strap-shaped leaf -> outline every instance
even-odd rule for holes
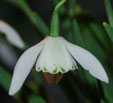
[[[104,0],[105,5],[107,14],[108,16],[109,22],[112,27],[113,27],[113,11],[112,6],[110,2],[110,0]]]
[[[27,1],[25,0],[4,0],[7,1],[20,8],[26,15],[30,20],[32,24],[36,25],[35,26],[42,34],[44,36],[48,35],[49,31],[47,26],[42,19],[38,14],[33,12],[27,3]]]
[[[0,66],[0,85],[2,85],[4,89],[6,89],[8,91],[10,84],[11,80],[11,76],[4,68]]]
[[[113,27],[108,24],[104,22],[103,25],[110,38],[112,41],[113,43]]]

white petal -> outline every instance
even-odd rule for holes
[[[9,92],[9,95],[13,95],[20,89],[24,82],[26,78],[30,72],[32,68],[36,61],[37,57],[40,52],[42,48],[45,43],[45,42],[47,39],[43,41],[42,42],[32,47],[23,53],[19,60],[18,61],[15,67],[13,75],[12,81]]]
[[[12,65],[13,67],[17,59],[16,53],[13,49],[13,48],[8,45],[5,41],[1,40],[0,41],[0,61],[1,59],[3,63],[4,62],[8,67],[12,68]]]
[[[59,72],[65,73],[69,71],[70,70],[72,70],[72,66],[73,66],[73,70],[75,69],[74,67],[74,63],[76,66],[76,64],[73,59],[72,57],[64,45],[60,39],[60,37],[55,38],[54,36],[54,38],[50,37],[50,38],[46,44],[45,45],[37,61],[36,66],[36,70],[38,71],[42,70],[44,72],[48,72],[54,74],[55,74]]]
[[[0,21],[0,33],[1,31],[4,35],[5,34],[6,37],[9,42],[13,45],[19,48],[24,48],[25,46],[22,40],[17,31],[8,24],[5,22],[1,20]]]
[[[97,78],[101,80],[102,81],[106,82],[107,84],[109,81],[109,80],[105,71],[103,67],[100,62],[96,59],[96,57],[91,54],[91,53],[84,49],[78,46],[71,43],[70,43],[64,39],[61,40],[63,40],[65,45],[66,45],[67,48],[75,59],[77,60],[80,65],[81,63],[81,66],[85,69],[90,71],[88,72],[92,73],[90,74]]]

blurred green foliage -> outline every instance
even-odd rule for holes
[[[9,73],[5,70],[4,69],[4,68],[0,66],[0,83],[8,92],[11,80],[11,76],[10,73]]]
[[[49,32],[48,28],[45,23],[44,23],[42,19],[36,12],[32,11],[28,4],[27,5],[27,1],[25,0],[4,0],[13,4],[22,10],[30,20],[33,25],[41,32],[43,36],[47,36]]]
[[[113,10],[110,0],[104,0],[104,2],[106,9],[107,14],[110,25],[113,26]]]
[[[108,15],[108,19],[110,24],[108,24],[104,22],[103,25],[111,40],[113,41],[113,10],[112,6],[110,2],[110,0],[104,0],[105,5],[107,14]]]
[[[112,41],[113,43],[113,27],[108,24],[104,22],[103,25],[110,38]]]

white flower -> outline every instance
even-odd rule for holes
[[[25,47],[24,43],[18,33],[15,29],[5,22],[1,20],[0,21],[0,32],[4,34],[9,42],[10,43],[15,46],[19,48],[24,48]]]
[[[53,74],[60,73],[58,72],[65,73],[69,71],[69,70],[73,70],[77,69],[76,61],[85,69],[89,71],[91,75],[98,79],[107,83],[109,81],[105,71],[104,70],[103,66],[100,63],[91,53],[84,49],[76,45],[70,43],[61,37],[48,37],[46,38],[38,44],[37,44],[26,51],[23,54],[18,61],[15,67],[15,68],[11,85],[9,93],[11,95],[13,95],[20,89],[24,82],[26,78],[30,72],[33,66],[35,65],[36,71],[40,71],[47,72]]]

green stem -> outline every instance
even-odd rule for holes
[[[104,0],[105,5],[108,17],[109,21],[109,22],[113,28],[113,11],[112,6],[110,2],[110,0]]]
[[[54,10],[54,12],[58,12],[59,8],[67,1],[65,0],[61,0],[56,6]]]
[[[61,6],[67,1],[65,0],[61,0],[56,6],[53,13],[50,27],[50,36],[54,37],[58,37],[59,35],[59,18],[58,11]]]

